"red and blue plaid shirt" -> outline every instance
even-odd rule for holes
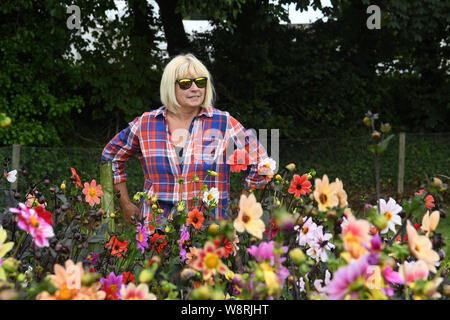
[[[209,188],[216,187],[219,192],[219,200],[216,208],[213,212],[217,220],[226,218],[225,210],[229,199],[230,167],[227,163],[227,158],[236,149],[245,149],[250,155],[251,162],[244,176],[244,180],[246,184],[260,189],[266,182],[265,177],[258,174],[258,164],[268,158],[266,150],[258,141],[252,132],[246,129],[234,118],[227,112],[211,107],[203,109],[192,121],[180,164],[172,141],[172,137],[168,127],[166,107],[162,106],[158,109],[145,113],[131,122],[128,127],[117,134],[105,147],[102,154],[102,162],[112,162],[114,185],[126,181],[126,175],[124,165],[128,158],[137,153],[145,175],[144,191],[151,195],[157,194],[159,201],[171,206],[182,200],[186,201],[191,211],[194,196],[199,196],[202,180]],[[142,202],[140,218],[144,218],[147,226],[149,222],[150,208],[147,202]],[[208,176],[208,170],[216,172],[217,176]],[[199,177],[200,183],[193,182],[194,174]],[[179,178],[184,180],[183,185],[179,184]],[[164,217],[169,213],[165,210]]]

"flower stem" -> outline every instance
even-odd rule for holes
[[[376,180],[376,185],[377,201],[378,213],[380,213],[380,182],[379,163],[379,155],[378,152],[375,156],[375,162]]]
[[[17,254],[18,250],[22,243],[25,238],[26,234],[26,232],[23,232],[14,252],[13,251],[12,257],[16,257],[14,256]]]
[[[305,274],[304,278],[305,280],[305,285],[307,297],[308,300],[310,298],[310,294],[309,279],[307,275]]]
[[[293,193],[291,199],[288,209],[288,211],[290,211],[294,198],[294,194]]]
[[[406,280],[405,281],[404,288],[405,300],[409,300],[409,293],[408,284]],[[406,274],[406,268],[403,268],[403,275],[404,279],[407,279]],[[404,261],[403,262],[404,264]]]

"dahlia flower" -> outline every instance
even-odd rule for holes
[[[394,233],[396,232],[395,225],[395,224],[400,225],[401,225],[401,218],[398,214],[402,211],[402,207],[401,206],[397,204],[395,200],[391,198],[390,197],[388,202],[387,202],[383,199],[379,199],[380,205],[380,214],[386,215],[385,216],[388,222],[388,224],[386,228],[380,231],[381,234],[388,233],[389,229],[393,231]]]
[[[415,229],[411,224],[408,219],[406,230],[407,228],[408,245],[410,252],[419,260],[423,260],[427,265],[429,270],[436,273],[436,269],[435,265],[439,260],[439,256],[432,248],[432,244],[428,237],[419,235]]]
[[[101,188],[101,185],[96,185],[96,181],[97,180],[93,179],[90,184],[86,182],[85,181],[84,188],[82,191],[84,195],[85,193],[85,200],[91,207],[95,205],[96,204],[100,204],[100,197],[103,196],[103,192]]]
[[[120,295],[122,300],[156,300],[156,296],[152,293],[149,293],[148,285],[144,284],[139,284],[137,287],[134,283],[129,283],[129,284],[125,286],[124,284],[120,290]]]
[[[434,231],[436,228],[439,222],[440,215],[439,211],[433,211],[430,216],[429,212],[428,210],[424,216],[423,215],[421,230],[426,233],[426,236],[429,237],[430,233]]]
[[[357,292],[355,292],[352,285],[359,279],[363,282],[366,278],[368,266],[369,266],[365,255],[358,260],[353,261],[348,265],[337,270],[334,274],[332,281],[328,285],[323,288],[323,292],[327,293],[327,298],[331,300],[341,300],[348,297],[353,298],[357,298],[358,296]],[[354,286],[358,288],[360,286]]]
[[[316,178],[315,181],[314,199],[317,201],[319,210],[322,211],[327,211],[327,210],[337,206],[339,203],[339,199],[336,190],[336,184],[334,183],[330,184],[327,175],[324,175],[322,179]]]
[[[257,202],[255,197],[252,192],[248,197],[242,193],[239,204],[240,210],[238,215],[233,224],[236,231],[241,232],[246,231],[257,238],[262,239],[262,235],[265,229],[264,223],[261,218],[263,211],[260,203]]]
[[[19,203],[20,209],[12,208],[8,209],[12,212],[18,214],[18,227],[26,232],[32,236],[34,243],[35,247],[48,247],[49,243],[48,238],[54,237],[54,232],[52,226],[46,222],[46,220],[38,215],[38,213],[33,209],[28,208],[25,204]]]

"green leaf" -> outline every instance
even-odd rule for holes
[[[107,238],[108,232],[107,234],[109,222],[106,222],[102,224],[95,234],[88,239],[88,243],[97,243],[105,241]]]
[[[395,135],[393,134],[390,135],[379,144],[379,153],[381,153],[385,151],[389,144],[389,143]]]

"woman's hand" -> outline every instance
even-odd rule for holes
[[[249,192],[245,189],[243,187],[242,191],[241,195],[242,194],[248,197],[249,196]]]
[[[119,199],[120,204],[124,216],[124,220],[134,225],[137,221],[137,217],[139,213],[139,208],[130,200],[127,189],[126,184],[126,182],[122,182],[114,185],[114,191],[119,191],[120,194]]]
[[[125,221],[130,222],[128,223],[135,224],[137,221],[137,217],[139,213],[139,208],[134,204],[131,201],[122,205],[121,205]]]

